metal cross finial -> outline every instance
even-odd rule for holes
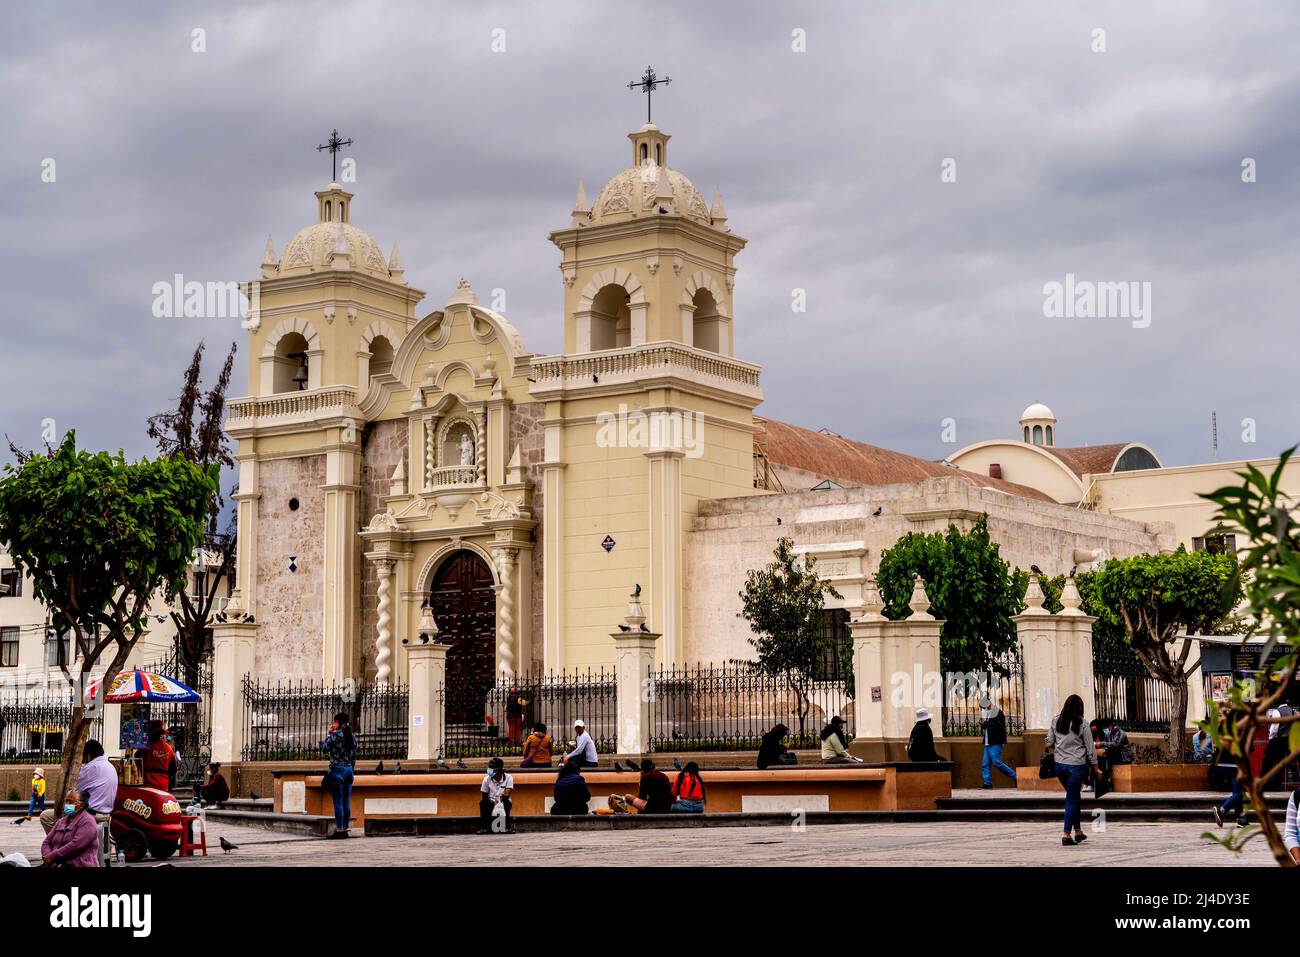
[[[318,151],[329,150],[332,155],[332,159],[333,173],[331,182],[337,182],[337,154],[342,147],[352,145],[354,141],[350,138],[344,140],[340,138],[338,131],[334,128],[327,143],[317,146]]]
[[[647,95],[647,123],[651,123],[651,94],[658,85],[667,85],[671,83],[671,77],[659,78],[651,66],[648,66],[644,75],[639,81],[632,81],[627,85],[630,90],[639,90]]]

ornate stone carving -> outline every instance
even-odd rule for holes
[[[392,637],[391,625],[392,621],[392,575],[396,562],[390,559],[380,559],[375,561],[378,578],[378,608],[376,658],[376,680],[379,685],[387,685],[391,679]]]
[[[497,652],[501,671],[506,677],[513,677],[515,668],[514,634],[515,622],[515,595],[514,570],[518,555],[518,548],[499,547],[493,550],[500,582],[498,615],[499,619]]]
[[[368,530],[373,531],[396,531],[400,528],[395,515],[389,511],[375,513],[368,526]]]

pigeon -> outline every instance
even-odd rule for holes
[[[632,631],[631,626],[621,624],[617,626],[621,632],[628,632]]]
[[[682,770],[682,765],[678,757],[674,757],[674,769],[680,771]]]
[[[458,758],[456,765],[458,769],[465,769],[468,767],[463,760],[463,758]]]
[[[1076,576],[1078,568],[1077,564],[1072,567],[1070,574],[1070,577],[1073,578]]]
[[[871,513],[873,517],[878,517],[882,514],[883,508],[882,506],[878,507]]]
[[[626,770],[619,761],[615,760],[613,763],[613,768],[617,773],[622,773]]]
[[[649,633],[650,631],[646,623],[642,622],[639,627],[641,632]]]
[[[1033,574],[1037,575],[1041,575],[1042,571],[1040,567],[1035,564],[1031,564],[1030,570]]]
[[[599,379],[597,374],[593,374],[592,379],[593,379],[593,383],[599,383]]]
[[[382,760],[380,760],[375,767],[374,772],[376,775],[380,775],[384,774],[384,764]]]
[[[228,618],[227,614],[224,612],[219,612],[214,616],[215,620],[219,623],[226,623]]]
[[[242,619],[244,623],[250,624],[254,624],[255,620],[254,615],[250,613],[245,615]]]
[[[435,765],[442,770],[449,770],[449,767],[441,754],[435,758]]]
[[[220,846],[224,853],[228,854],[232,850],[238,849],[238,845],[235,845],[223,836],[222,835],[219,839]]]
[[[782,525],[782,518],[777,516],[776,523],[778,526]]]
[[[259,795],[254,791],[250,791],[250,798],[254,801],[260,800]]]
[[[637,583],[634,589],[634,597],[639,598],[642,590],[641,585]]]

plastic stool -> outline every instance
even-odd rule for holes
[[[206,831],[203,820],[199,815],[187,815],[182,813],[181,819],[182,827],[182,833],[179,848],[180,856],[194,856],[196,852],[201,850],[203,856],[208,856],[206,840]],[[197,822],[198,836],[197,841],[193,837],[194,822]]]

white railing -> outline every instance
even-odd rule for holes
[[[239,398],[231,401],[227,427],[254,424],[268,419],[309,418],[332,412],[340,412],[356,407],[356,390],[349,386],[332,386],[318,389]]]
[[[458,465],[435,468],[430,474],[430,488],[434,490],[450,488],[464,488],[478,486],[478,476],[477,467],[473,465],[463,466]]]
[[[591,382],[593,376],[642,376],[659,372],[677,372],[695,376],[707,376],[753,388],[759,388],[760,367],[747,362],[673,343],[652,343],[642,345],[569,357],[559,356],[534,359],[531,366],[538,384],[558,383],[564,380]]]

